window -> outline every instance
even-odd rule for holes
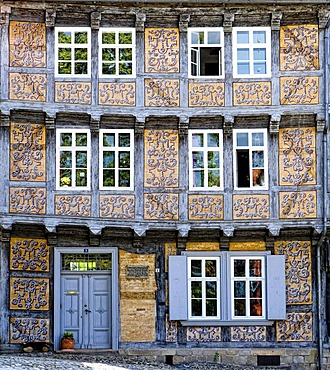
[[[73,189],[88,190],[90,187],[90,134],[89,130],[79,129],[74,130],[66,129],[57,130],[57,177],[57,189],[69,188]]]
[[[268,169],[267,144],[267,129],[235,129],[234,132],[234,180],[236,189],[250,189],[254,188],[263,189],[268,189]]]
[[[188,59],[189,57],[189,77],[223,77],[224,54],[223,51],[223,32],[222,28],[192,28],[188,30],[189,50]]]
[[[271,33],[269,28],[256,27],[252,28],[237,27],[233,29],[233,73],[234,77],[271,77]]]
[[[183,252],[182,256],[169,256],[169,306],[170,320],[182,320],[184,325],[220,325],[244,323],[258,323],[276,319],[284,319],[286,315],[285,255],[272,255],[268,252]]]
[[[222,163],[222,130],[191,130],[189,133],[189,144],[190,150],[189,154],[190,166],[190,189],[205,189],[209,188],[213,190],[220,190],[223,186]]]
[[[91,73],[90,48],[91,41],[90,40],[90,28],[75,28],[59,27],[55,29],[55,42],[56,46],[55,55],[55,76],[60,77],[60,76],[67,77],[90,77]]]
[[[100,130],[100,189],[113,188],[134,190],[133,189],[134,147],[134,130]]]
[[[124,29],[104,28],[99,31],[99,60],[100,64],[99,68],[101,77],[135,77],[135,30],[131,28]]]

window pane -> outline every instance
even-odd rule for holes
[[[87,32],[75,32],[75,43],[78,44],[87,44],[88,42],[88,37]]]
[[[60,169],[60,186],[72,186],[72,171],[68,169]]]
[[[120,63],[119,66],[119,74],[122,75],[128,75],[132,74],[132,63]]]
[[[246,316],[246,311],[245,300],[241,299],[238,299],[234,301],[234,315],[237,316]]]
[[[206,316],[217,316],[217,301],[215,300],[206,300]]]
[[[115,157],[114,152],[104,152],[103,155],[103,168],[114,168],[115,166]]]
[[[256,43],[266,43],[266,32],[264,31],[253,31],[253,42]]]
[[[202,300],[193,299],[191,303],[192,303],[192,311],[191,315],[194,316],[202,316]]]
[[[208,277],[216,277],[217,273],[216,267],[217,265],[216,260],[206,260],[205,263],[205,276]]]
[[[234,298],[245,298],[246,296],[246,282],[244,281],[234,281]]]
[[[111,75],[116,74],[116,67],[114,63],[106,64],[108,63],[102,63],[102,74],[106,74]]]
[[[208,168],[218,168],[220,167],[220,163],[219,152],[210,152],[209,150],[208,155]]]
[[[113,170],[103,170],[103,186],[115,186],[115,171]]]
[[[61,60],[71,60],[72,54],[72,49],[70,48],[59,48],[58,51],[58,59]]]
[[[67,31],[65,32],[58,32],[58,43],[69,44],[71,43],[71,32],[67,32]]]
[[[58,64],[58,73],[61,74],[71,74],[72,72],[72,67],[71,63],[67,62],[68,63],[61,62],[59,63]]]
[[[255,146],[263,146],[264,144],[264,134],[259,132],[260,133],[252,133],[252,145]]]
[[[264,152],[262,151],[253,151],[252,154],[252,164],[253,168],[259,168],[257,167],[263,168],[264,166]]]
[[[245,277],[246,275],[245,269],[246,263],[246,261],[245,260],[235,259],[234,262],[234,277]]]
[[[250,281],[250,297],[253,298],[262,298],[262,285],[261,281]]]
[[[70,133],[61,133],[60,136],[60,146],[71,146],[72,144],[72,134]]]
[[[249,43],[249,32],[247,31],[238,31],[237,34],[237,43],[244,44]]]
[[[266,72],[266,62],[261,62],[263,63],[254,63],[254,74],[265,74]]]
[[[87,74],[87,63],[81,62],[77,63],[75,63],[75,74],[79,74],[84,75],[82,74]]]
[[[210,281],[206,282],[206,298],[217,298],[217,282],[213,281]]]
[[[238,49],[237,52],[237,57],[238,61],[248,61],[250,59],[250,55],[248,54],[250,54],[249,49]]]
[[[87,168],[87,152],[83,152],[81,151],[76,153],[76,167],[81,168]]]
[[[262,61],[265,61],[266,59],[266,49],[264,48],[256,48],[253,50],[254,60]]]
[[[103,146],[108,147],[114,147],[115,145],[115,134],[107,133],[108,134],[103,134]]]
[[[119,49],[119,61],[131,61],[132,59],[132,49],[130,48],[126,48],[124,49]]]
[[[130,153],[128,152],[120,152],[119,155],[119,167],[122,168],[129,168],[130,166]]]
[[[194,44],[203,44],[204,42],[204,32],[192,32],[191,37],[191,43]]]
[[[105,44],[115,44],[116,42],[115,33],[113,32],[105,32],[107,33],[102,33],[102,43]]]
[[[124,33],[119,33],[119,44],[132,44],[132,34],[131,32],[128,32]]]
[[[118,135],[119,141],[119,147],[129,147],[130,145],[130,134],[126,133],[122,133]]]
[[[72,166],[72,153],[68,151],[61,151],[60,154],[60,167],[63,168],[71,168]]]
[[[263,186],[265,185],[264,174],[264,170],[262,169],[253,169],[253,186]]]
[[[87,59],[87,49],[85,48],[76,48],[75,51],[75,60],[78,61],[86,61]]]
[[[200,171],[194,171],[193,176],[193,186],[196,187],[204,187],[204,171],[202,170]]]
[[[130,185],[130,171],[128,170],[120,170],[119,173],[119,187],[129,187]]]
[[[208,134],[207,135],[207,145],[210,147],[219,147],[220,142],[219,141],[219,134],[217,133],[210,133]]]
[[[204,145],[204,135],[202,134],[193,134],[192,137],[192,146],[195,147],[203,147]]]
[[[191,297],[194,298],[202,298],[202,282],[200,281],[192,281],[191,284]]]
[[[76,186],[87,186],[87,170],[77,169],[76,172]]]
[[[77,133],[76,136],[76,146],[87,146],[87,133]]]
[[[193,164],[193,168],[204,168],[204,163],[203,158],[204,160],[203,152],[193,152],[192,154]]]
[[[262,316],[262,300],[260,299],[254,299],[250,300],[250,316]]]
[[[216,31],[218,32],[210,32],[212,31],[208,32],[208,44],[220,44],[220,32]]]
[[[248,133],[237,133],[236,140],[236,145],[239,146],[248,146],[248,141],[249,143],[248,137]]]
[[[218,170],[208,171],[208,186],[211,187],[215,186],[216,187],[220,187],[220,171]]]
[[[237,73],[241,75],[248,74],[250,73],[250,65],[247,61],[246,63],[238,63],[237,68]]]
[[[191,260],[191,277],[201,277],[202,275],[202,261],[200,260]]]
[[[116,50],[113,48],[103,48],[102,51],[102,60],[105,61],[115,61],[116,57]]]

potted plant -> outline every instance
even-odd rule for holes
[[[62,334],[61,341],[61,349],[64,350],[73,350],[75,345],[74,334],[71,332],[65,332]]]

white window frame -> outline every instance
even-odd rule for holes
[[[91,178],[90,169],[90,161],[91,143],[90,130],[86,129],[57,129],[56,134],[56,189],[59,190],[71,191],[74,190],[90,190],[90,176]],[[71,169],[72,173],[72,185],[61,186],[60,181],[60,157],[61,151],[70,151],[72,154],[72,165]],[[75,177],[76,169],[76,153],[80,151],[87,151],[87,166],[86,171],[87,175],[87,186],[76,186],[76,175]],[[76,134],[80,133],[87,133],[87,146],[76,146],[75,141]],[[60,146],[62,133],[72,133],[72,146]]]
[[[265,305],[266,300],[265,277],[265,257],[259,255],[253,256],[245,256],[237,255],[239,256],[230,255],[230,265],[231,287],[231,298],[232,302],[231,317],[233,319],[266,319],[266,310]],[[262,294],[261,300],[262,304],[262,315],[256,316],[251,315],[249,302],[251,298],[249,286],[251,281],[260,281]],[[245,282],[245,298],[242,298],[245,300],[246,314],[245,316],[235,316],[235,304],[234,289],[234,285],[236,281]],[[261,260],[262,267],[261,268],[261,277],[253,277],[249,276],[249,260]],[[245,261],[245,277],[234,277],[234,264],[235,260],[241,260]]]
[[[98,36],[99,44],[99,74],[100,78],[134,78],[136,75],[136,39],[135,28],[100,28]],[[109,47],[116,49],[116,58],[115,62],[116,68],[116,74],[103,74],[102,69],[103,71],[102,65],[104,61],[102,59],[102,52],[103,48],[111,48]],[[119,55],[119,49],[124,47],[132,49],[132,73],[127,75],[119,74],[119,66],[120,62],[118,57]],[[114,45],[107,44],[103,44],[102,39],[102,33],[112,32],[115,33],[116,41]],[[132,44],[119,44],[119,33],[131,32],[132,36]]]
[[[268,138],[267,129],[233,129],[233,146],[234,154],[233,158],[234,186],[235,190],[268,190]],[[249,178],[250,186],[246,187],[238,187],[238,183],[237,152],[239,150],[249,150],[249,166],[250,164],[249,173]],[[264,155],[264,185],[257,185],[253,186],[253,159],[252,157],[253,151],[263,151]],[[260,146],[252,146],[252,133],[263,133],[264,141],[264,145]],[[237,146],[237,133],[248,133],[248,139],[249,141],[247,146]],[[256,170],[258,167],[255,167]]]
[[[59,77],[64,78],[68,77],[73,78],[91,78],[91,29],[88,27],[55,27],[55,77]],[[87,49],[87,74],[75,74],[75,68],[74,49],[83,47]],[[72,67],[71,70],[71,74],[59,74],[59,63],[61,62],[59,59],[59,48],[69,48],[72,50],[71,54],[71,58],[70,62]],[[87,44],[74,44],[74,32],[87,32],[88,42]],[[65,44],[59,44],[58,36],[59,32],[70,32],[72,36],[71,39],[71,43]]]
[[[100,190],[110,190],[108,189],[117,190],[134,190],[134,129],[101,129],[99,136],[99,186]],[[115,186],[103,186],[103,154],[110,151],[115,153],[115,167],[113,168],[115,172]],[[130,166],[128,169],[130,172],[130,186],[126,187],[121,187],[118,185],[119,181],[119,165],[118,154],[121,152],[130,152]],[[115,147],[108,147],[103,145],[103,134],[108,133],[115,134]],[[130,147],[120,147],[118,139],[119,135],[123,133],[130,135]]]
[[[202,28],[188,28],[188,74],[189,78],[214,79],[224,78],[224,37],[223,28],[219,27],[204,27]],[[200,47],[211,48],[220,48],[219,65],[219,75],[201,75],[200,68]],[[207,32],[220,32],[220,44],[209,44],[207,41]],[[193,44],[191,40],[192,40],[192,34],[195,32],[204,32],[204,44]],[[193,49],[196,49],[197,58],[197,62],[195,64],[191,55]],[[192,64],[196,65],[198,71],[197,75],[192,75]]]
[[[191,129],[193,130],[189,130],[189,190],[209,190],[216,191],[223,190],[223,131],[211,129],[212,130],[195,130]],[[219,152],[219,162],[220,182],[220,186],[208,186],[208,176],[209,170],[213,170],[208,168],[208,152],[212,152]],[[193,157],[193,152],[198,151],[203,153],[204,175],[204,186],[200,187],[194,186],[194,178]],[[213,133],[219,134],[219,147],[208,146],[207,139],[207,135]],[[204,147],[193,147],[193,134],[203,134]]]
[[[188,319],[204,320],[207,319],[220,319],[220,285],[221,281],[220,276],[220,261],[219,257],[187,257],[188,267]],[[216,290],[217,302],[217,316],[206,316],[206,288],[207,282],[216,282],[217,286]],[[202,282],[202,316],[192,316],[192,301],[191,286],[192,282]],[[214,260],[216,263],[216,277],[207,277],[205,271],[205,260]],[[191,264],[191,260],[196,260],[201,261],[202,269],[202,277],[192,277]]]
[[[233,30],[233,78],[260,78],[271,77],[271,27],[234,27]],[[266,52],[266,72],[263,74],[254,73],[254,55],[253,50],[259,48],[263,48]],[[243,48],[249,50],[249,73],[245,74],[238,74],[238,50]],[[253,38],[253,31],[264,31],[266,36],[266,43],[254,43]],[[238,44],[237,37],[237,33],[241,31],[248,32],[249,34],[249,43],[243,44]]]

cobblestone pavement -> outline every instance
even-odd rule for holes
[[[252,370],[256,368],[249,366],[222,365],[214,363],[197,363],[174,365],[173,366],[139,357],[126,357],[113,354],[109,355],[86,355],[43,353],[32,353],[30,354],[0,354],[0,370],[55,370],[144,370],[172,370],[176,369],[181,370],[189,369],[208,370],[216,370],[220,369],[235,370]]]

